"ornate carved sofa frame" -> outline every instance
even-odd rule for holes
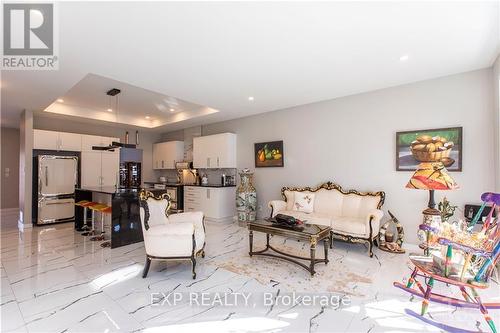
[[[356,190],[344,190],[341,186],[331,182],[327,182],[315,187],[283,187],[281,193],[283,200],[276,200],[269,202],[272,217],[279,213],[293,216],[302,220],[306,220],[310,223],[325,225],[332,227],[330,247],[332,247],[333,237],[351,243],[367,243],[369,247],[369,256],[373,257],[373,245],[378,235],[380,223],[383,213],[380,209],[385,201],[385,192],[381,191],[375,192],[360,192]],[[293,210],[294,192],[308,192],[315,193],[314,213],[305,213]]]

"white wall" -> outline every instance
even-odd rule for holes
[[[458,191],[436,192],[437,201],[444,195],[460,207],[469,202],[479,202],[481,192],[494,190],[494,115],[492,78],[493,72],[492,68],[346,97],[204,126],[203,135],[234,131],[238,136],[238,168],[254,168],[254,143],[272,140],[284,140],[285,168],[261,168],[255,170],[254,182],[258,192],[258,201],[262,208],[261,216],[268,214],[267,201],[280,197],[280,188],[285,185],[316,185],[330,179],[348,189],[352,188],[364,191],[385,190],[387,197],[383,210],[391,210],[404,225],[408,241],[416,244],[416,229],[422,218],[421,211],[426,207],[429,192],[406,189],[405,186],[412,172],[395,172],[395,135],[397,131],[463,126],[464,143],[463,158],[463,172],[451,173],[461,187]]]
[[[496,188],[496,192],[500,192],[500,55],[496,60],[493,67],[493,75],[492,79],[493,81],[494,110],[495,136],[494,144],[495,150],[495,173],[496,181],[495,179]]]
[[[19,222],[23,228],[27,228],[32,227],[32,160],[33,134],[33,112],[26,110],[22,112],[20,121],[19,160],[19,211],[20,209]]]
[[[20,142],[19,144],[20,136],[20,130],[16,128],[7,128],[3,127],[0,129],[1,133],[1,172],[1,190],[0,209],[16,208],[17,210],[19,206],[19,180]]]

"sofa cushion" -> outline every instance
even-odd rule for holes
[[[281,211],[278,213],[282,214],[292,216],[299,220],[306,221],[306,223],[322,225],[327,226],[331,226],[332,217],[330,215],[321,213],[308,213],[297,211],[291,210],[287,210],[285,211]]]
[[[336,190],[321,189],[315,192],[314,212],[332,215],[333,216],[340,216],[342,211],[342,204],[344,195],[340,192]]]
[[[294,203],[293,210],[295,211],[299,211],[307,213],[312,213],[314,210],[314,202],[315,194],[313,193],[299,192],[295,192],[294,197]]]
[[[337,233],[361,237],[368,237],[369,230],[366,230],[366,224],[364,218],[350,217],[333,217],[332,222],[332,230]]]
[[[148,236],[153,237],[157,237],[155,236],[161,237],[167,235],[176,235],[174,236],[187,235],[192,236],[194,233],[194,227],[193,223],[167,223],[162,225],[155,225],[149,228],[147,232]]]

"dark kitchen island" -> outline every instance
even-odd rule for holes
[[[85,200],[102,203],[112,207],[112,212],[111,216],[105,214],[105,236],[107,240],[111,240],[111,248],[114,248],[143,241],[142,231],[139,212],[139,195],[140,189],[117,189],[114,187],[83,187],[75,189],[75,203],[81,200]],[[83,208],[75,205],[75,228],[78,229],[83,225]],[[101,213],[95,212],[95,226],[96,230],[100,231],[101,225]],[[90,225],[91,210],[87,209],[88,217],[88,224]]]

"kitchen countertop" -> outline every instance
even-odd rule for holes
[[[161,184],[167,186],[175,187],[184,186],[184,184],[178,183],[161,182],[159,181],[145,181],[144,184]]]
[[[203,187],[219,188],[224,187],[236,187],[236,185],[228,185],[224,186],[220,184],[212,184],[204,185],[188,184],[170,183],[166,182],[162,182],[156,181],[157,182],[148,181],[143,183],[146,184],[162,184],[166,186],[184,186]]]
[[[77,188],[74,190],[93,192],[108,194],[115,194],[124,193],[139,192],[140,189],[134,188],[116,188],[113,186],[86,186],[88,187],[83,187]]]
[[[200,185],[191,185],[187,184],[183,186],[203,187],[218,188],[232,187],[236,187],[236,185],[225,185],[225,186],[220,184],[216,184]]]

